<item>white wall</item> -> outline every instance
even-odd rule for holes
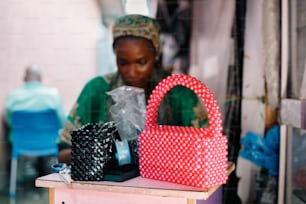
[[[1,0],[0,3],[0,100],[0,115],[2,116],[6,96],[12,89],[22,85],[23,72],[26,65],[33,63],[39,64],[43,72],[43,83],[58,88],[63,98],[67,111],[71,108],[81,89],[87,80],[96,74],[97,65],[96,49],[98,38],[100,22],[100,13],[98,5],[96,1],[64,0],[59,1],[41,0]],[[0,189],[7,183],[3,182],[8,178],[8,168],[7,164],[10,157],[8,153],[8,143],[3,131],[3,124],[0,124]]]

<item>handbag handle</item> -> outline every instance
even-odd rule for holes
[[[169,90],[175,86],[179,85],[184,86],[188,88],[197,94],[204,104],[206,108],[208,115],[208,120],[209,126],[208,128],[212,131],[216,131],[216,133],[220,133],[222,130],[222,121],[221,116],[220,109],[214,96],[210,90],[206,86],[206,85],[194,77],[184,74],[174,74],[169,76],[161,81],[154,89],[151,94],[147,105],[146,122],[145,126],[148,127],[157,126],[157,120],[158,108],[161,101],[163,97]],[[215,135],[221,135],[219,134],[212,134]]]

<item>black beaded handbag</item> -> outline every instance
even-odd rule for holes
[[[83,126],[71,132],[72,139],[71,156],[71,178],[75,181],[102,181],[104,177],[104,169],[108,163],[112,163],[111,160],[114,160],[114,141],[117,136],[118,138],[118,133],[115,122],[111,122],[94,124],[90,123]]]

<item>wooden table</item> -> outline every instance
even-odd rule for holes
[[[97,182],[83,182],[75,181],[70,184],[63,183],[58,173],[54,173],[36,179],[36,187],[45,187],[49,189],[49,204],[95,204],[100,203],[119,204],[134,204],[138,203],[151,204],[196,204],[215,204],[222,203],[222,186],[218,186],[205,190],[188,186],[155,180],[138,177],[122,182],[111,182],[107,181]],[[235,164],[230,162],[228,168],[228,175],[235,169]]]

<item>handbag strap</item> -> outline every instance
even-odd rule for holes
[[[184,86],[188,88],[197,94],[204,104],[206,108],[208,114],[209,124],[209,129],[217,133],[222,131],[222,123],[220,109],[214,96],[210,90],[206,86],[206,85],[194,77],[184,74],[174,74],[164,79],[155,87],[150,96],[147,107],[146,106],[147,111],[146,116],[146,122],[145,126],[148,127],[157,126],[157,117],[159,105],[162,99],[167,92],[175,86],[179,85]],[[218,134],[212,134],[215,135],[220,135]]]

